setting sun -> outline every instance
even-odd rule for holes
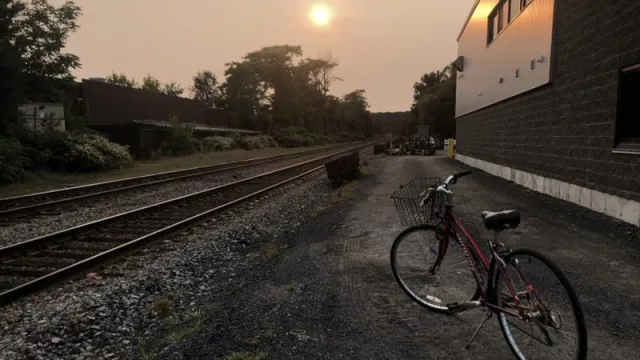
[[[332,11],[327,5],[317,4],[312,7],[310,11],[309,16],[311,20],[316,26],[323,27],[329,24],[331,20],[332,16]]]

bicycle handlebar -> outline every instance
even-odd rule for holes
[[[470,170],[464,170],[455,173],[449,176],[445,182],[445,184],[446,186],[451,185],[456,183],[458,179],[464,176],[469,175],[473,172]]]
[[[430,200],[434,191],[437,192],[443,191],[451,195],[451,190],[448,190],[448,186],[456,183],[459,178],[470,174],[473,172],[470,170],[464,170],[455,173],[449,176],[446,180],[443,185],[441,185],[436,188],[430,188],[421,193],[420,196],[424,196],[422,200],[420,201],[419,206],[422,206]]]

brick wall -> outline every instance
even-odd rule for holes
[[[613,154],[619,68],[640,62],[640,0],[556,0],[551,84],[461,117],[457,119],[457,151],[461,154],[635,200],[640,202],[640,155]]]

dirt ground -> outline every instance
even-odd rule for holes
[[[389,251],[394,238],[402,229],[389,195],[402,183],[419,176],[444,176],[467,167],[442,157],[383,157],[369,163],[369,173],[353,191],[352,198],[341,201],[314,215],[307,223],[304,230],[284,240],[289,246],[277,259],[246,274],[244,283],[230,287],[227,294],[217,294],[233,300],[208,313],[202,330],[180,342],[173,353],[175,359],[218,359],[230,349],[237,351],[236,359],[313,359],[513,359],[495,320],[489,321],[469,351],[464,345],[483,318],[478,310],[454,316],[433,313],[414,304],[401,290],[394,280],[389,263]],[[584,307],[589,333],[589,359],[638,359],[640,331],[638,260],[640,256],[637,229],[570,204],[531,192],[504,180],[477,171],[458,182],[454,188],[457,213],[480,240],[491,235],[482,229],[479,213],[484,210],[520,209],[523,215],[522,225],[501,240],[512,248],[526,247],[541,251],[560,265],[576,289]]]

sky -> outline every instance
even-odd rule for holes
[[[176,81],[186,88],[191,84],[193,75],[199,70],[212,70],[222,81],[225,63],[238,60],[247,53],[271,45],[301,45],[305,56],[321,56],[329,53],[340,63],[334,74],[344,80],[332,86],[331,94],[342,95],[356,89],[365,89],[372,111],[407,111],[412,101],[412,86],[423,73],[440,69],[456,59],[456,38],[475,0],[327,0],[323,1],[301,0],[196,0],[170,1],[146,0],[74,0],[84,12],[79,20],[80,29],[70,37],[66,50],[80,56],[82,67],[73,73],[77,78],[104,77],[112,72],[123,73],[140,81],[148,73],[164,82]],[[324,27],[315,26],[308,16],[310,7],[321,2],[332,9],[333,19]],[[49,0],[54,5],[62,4],[65,0]]]

